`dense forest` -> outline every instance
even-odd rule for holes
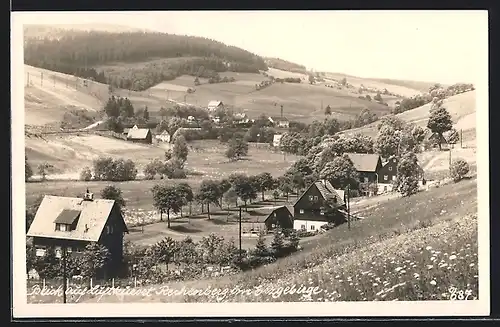
[[[306,67],[298,64],[281,59],[277,58],[266,58],[265,61],[268,66],[274,68],[291,72],[302,73],[306,73]]]
[[[121,33],[111,33],[96,31],[69,33],[57,39],[47,38],[25,40],[24,54],[25,64],[86,78],[92,79],[102,83],[108,83],[116,87],[137,90],[144,90],[164,80],[170,80],[184,74],[215,79],[219,72],[232,71],[257,73],[261,70],[267,70],[267,66],[262,58],[245,50],[216,41],[200,37],[184,36],[161,33],[125,32]],[[142,63],[160,58],[173,58],[182,59],[170,62],[166,59],[159,66],[157,62],[135,69],[125,68],[124,72],[115,70],[112,74],[101,70],[100,66],[118,63]]]

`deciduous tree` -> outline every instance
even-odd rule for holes
[[[438,134],[440,137],[438,140],[439,149],[442,150],[442,145],[440,140],[444,133],[451,130],[453,126],[453,122],[452,121],[451,116],[448,111],[445,107],[440,107],[435,110],[431,112],[428,120],[427,127],[434,133]]]

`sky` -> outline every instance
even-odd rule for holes
[[[488,25],[487,11],[234,11],[172,11],[168,12],[31,13],[30,22],[39,24],[50,23],[53,27],[55,23],[66,24],[73,23],[116,24],[176,34],[202,36],[243,48],[262,56],[276,57],[298,63],[316,71],[329,71],[364,77],[390,78],[436,82],[447,84],[462,82],[474,83],[483,64],[487,59],[487,37]]]

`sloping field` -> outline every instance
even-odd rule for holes
[[[348,83],[353,85],[356,89],[363,85],[364,87],[377,89],[382,91],[384,88],[393,93],[406,97],[411,97],[415,95],[420,94],[423,92],[423,88],[421,84],[414,85],[410,83],[402,84],[389,83],[388,80],[375,79],[356,77],[338,73],[326,73],[326,78],[334,79],[339,81],[345,77]],[[434,84],[430,83],[429,87]],[[424,90],[425,92],[428,88]]]
[[[476,106],[476,91],[465,92],[451,97],[445,100],[443,106],[449,111],[456,128],[468,127],[469,130],[476,128],[475,118]],[[404,121],[413,123],[426,128],[429,115],[429,111],[431,107],[431,103],[408,111],[395,115]],[[377,128],[378,122],[367,125],[363,127],[346,131],[345,134],[361,133],[369,136],[376,137],[377,133]]]
[[[298,78],[302,79],[306,82],[308,82],[308,75],[300,73],[286,71],[274,68],[269,68],[267,72],[267,74],[274,77],[275,78]]]
[[[423,92],[428,92],[429,88],[437,84],[432,82],[416,81],[400,80],[394,79],[374,78],[370,78],[370,80],[387,84],[404,87],[407,88],[417,90]],[[442,84],[440,84],[445,87],[447,86]]]
[[[32,167],[36,167],[40,164],[46,162],[53,165],[56,173],[78,173],[85,167],[90,167],[94,159],[100,156],[110,156],[116,158],[132,159],[141,172],[143,166],[149,162],[152,158],[162,158],[164,155],[164,149],[154,146],[148,146],[96,135],[87,135],[83,134],[79,136],[75,135],[47,135],[42,138],[32,137],[26,137],[25,142],[25,152]]]
[[[99,111],[108,97],[108,91],[107,86],[99,83],[89,82],[85,87],[82,80],[72,76],[25,65],[24,80],[25,124],[32,125],[42,125],[48,123],[61,121],[64,113],[72,109],[81,109],[91,111]]]
[[[449,286],[473,291],[472,297],[477,295],[477,185],[475,180],[467,180],[456,184],[451,184],[406,198],[397,198],[365,211],[365,219],[354,223],[349,231],[345,225],[335,228],[316,240],[316,246],[279,260],[275,263],[233,276],[185,282],[173,282],[165,285],[174,290],[184,287],[203,290],[207,288],[235,289],[255,291],[257,287],[275,289],[293,285],[297,288],[301,285],[321,289],[323,294],[317,294],[311,298],[300,294],[280,294],[275,297],[262,291],[260,294],[226,294],[223,299],[207,296],[189,296],[181,294],[174,296],[131,296],[121,300],[113,296],[101,298],[100,302],[193,302],[199,302],[322,301],[384,300],[395,299],[402,300],[445,299],[450,295]],[[90,303],[96,299],[87,299]]]

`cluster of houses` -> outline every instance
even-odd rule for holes
[[[44,256],[47,248],[51,247],[55,248],[57,258],[61,257],[64,252],[78,255],[82,253],[85,246],[91,242],[97,242],[106,246],[110,252],[111,259],[108,263],[108,273],[112,274],[120,269],[123,257],[123,239],[128,230],[120,209],[114,200],[96,199],[88,190],[82,198],[53,196],[46,195],[42,201],[27,234],[28,237],[32,237],[37,256]],[[242,222],[244,232],[257,235],[260,230],[271,231],[278,227],[313,232],[319,231],[326,224],[338,225],[344,223],[347,219],[346,195],[343,190],[335,189],[328,180],[319,180],[309,186],[298,198],[293,206],[285,205],[255,209],[258,213],[252,218]],[[379,155],[373,154],[357,154],[348,154],[360,176],[362,183],[375,183],[379,192],[391,191],[397,172],[397,161],[394,157],[383,164]]]

